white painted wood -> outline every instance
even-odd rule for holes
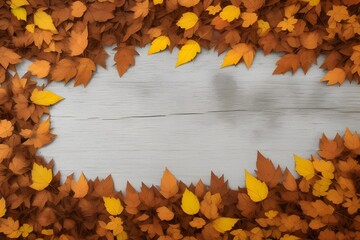
[[[194,62],[175,68],[177,50],[171,56],[168,52],[147,56],[147,49],[139,49],[140,56],[136,59],[136,66],[132,68],[120,79],[117,73],[110,55],[108,70],[99,68],[87,88],[51,83],[48,89],[66,98],[66,99],[52,108],[52,126],[57,137],[54,143],[39,151],[48,160],[55,158],[56,168],[66,175],[76,172],[77,177],[82,170],[88,178],[105,177],[111,173],[118,189],[124,188],[127,179],[138,188],[143,180],[146,184],[158,184],[165,166],[169,168],[177,177],[187,183],[195,182],[200,178],[209,183],[210,171],[225,175],[232,187],[244,184],[244,168],[254,171],[257,149],[278,164],[294,169],[293,152],[305,158],[317,152],[319,139],[324,131],[331,138],[338,132],[344,133],[346,127],[356,130],[360,130],[360,97],[358,85],[347,83],[340,87],[328,87],[318,81],[325,73],[315,65],[305,76],[300,70],[294,77],[289,74],[272,76],[278,56],[274,55],[264,57],[261,52],[257,54],[251,70],[247,70],[243,65],[219,69],[223,56],[219,57],[213,52],[202,52]]]

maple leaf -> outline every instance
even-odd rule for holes
[[[181,17],[177,22],[176,25],[186,30],[190,29],[194,27],[198,21],[199,18],[198,17],[195,13],[191,12],[185,12],[187,13],[183,13]]]
[[[90,80],[94,71],[96,70],[96,66],[94,62],[91,59],[87,58],[78,58],[77,61],[79,63],[77,66],[77,73],[76,73],[74,86],[78,86],[78,85],[82,84],[86,87]]]
[[[268,194],[268,189],[267,185],[263,182],[259,180],[254,177],[246,170],[245,171],[245,181],[247,192],[252,201],[257,202],[259,202],[267,198]]]
[[[52,19],[50,15],[45,12],[44,13],[45,8],[39,8],[34,14],[34,24],[39,27],[39,28],[44,30],[48,30],[54,33],[58,33],[57,29],[55,27]]]
[[[118,74],[119,72],[120,77],[127,71],[129,67],[135,65],[135,60],[134,56],[139,55],[134,46],[130,46],[122,45],[116,48],[117,51],[114,57],[115,62],[116,62],[117,68]]]
[[[71,189],[74,193],[73,197],[76,198],[82,198],[86,196],[88,192],[89,188],[88,182],[87,181],[83,173],[82,172],[77,182],[74,180],[71,181]]]
[[[221,217],[216,219],[212,222],[212,225],[216,231],[221,232],[219,233],[224,233],[231,230],[233,227],[239,220],[238,218]]]
[[[195,41],[193,40],[188,40],[181,48],[178,54],[178,58],[177,60],[176,67],[191,61],[196,57],[197,53],[200,53],[201,51],[200,45]]]
[[[174,196],[179,190],[178,183],[174,175],[166,168],[161,179],[160,190],[161,195],[165,198],[168,199]]]
[[[275,168],[271,160],[267,159],[259,152],[258,153],[256,165],[257,167],[256,174],[259,179],[259,180],[263,181],[271,188],[276,186],[282,177],[282,173],[280,167],[278,166],[275,170]]]
[[[277,61],[277,67],[274,71],[273,74],[283,74],[288,71],[292,70],[293,75],[296,72],[300,65],[300,59],[298,55],[296,54],[285,54],[281,59]]]
[[[186,188],[183,194],[182,198],[182,202],[181,207],[184,212],[189,215],[194,215],[198,213],[200,209],[200,203],[196,195],[190,191]]]
[[[0,65],[4,67],[6,69],[8,68],[9,64],[16,64],[21,62],[21,56],[16,53],[12,50],[8,48],[1,46],[0,49]]]
[[[229,5],[222,9],[222,10],[219,15],[221,19],[230,23],[231,22],[239,18],[240,16],[240,8],[236,6],[232,5]]]
[[[293,31],[295,27],[294,25],[297,23],[298,19],[296,19],[292,16],[288,18],[284,18],[281,22],[278,23],[277,27],[281,28],[282,31],[286,31],[291,32]]]
[[[32,93],[30,99],[33,103],[38,104],[36,105],[49,106],[55,104],[60,101],[64,98],[50,91],[44,90],[40,90],[40,91],[36,88],[35,88]]]
[[[74,1],[71,5],[71,15],[74,17],[78,17],[78,18],[83,16],[83,15],[87,9],[87,6],[83,3],[80,1]]]
[[[144,18],[148,15],[149,11],[149,0],[146,0],[142,2],[137,2],[135,6],[130,9],[134,12],[133,18],[135,19],[141,17]]]
[[[20,231],[23,238],[24,238],[28,237],[31,232],[33,232],[33,227],[31,225],[24,223],[26,224],[24,224],[19,228],[19,232]]]
[[[174,217],[174,213],[168,208],[164,206],[157,208],[156,211],[158,216],[160,220],[165,221],[171,221]]]
[[[36,127],[31,131],[32,130],[21,130],[20,135],[24,137],[29,139],[22,144],[27,145],[32,145],[36,148],[39,148],[51,142],[55,136],[51,133],[50,132],[50,118],[47,118],[46,120],[42,122]]]
[[[346,78],[346,72],[341,68],[335,68],[327,72],[325,76],[320,80],[322,82],[327,81],[327,85],[343,84]]]
[[[334,176],[333,172],[335,171],[335,167],[332,162],[328,161],[321,160],[315,157],[313,157],[313,165],[315,170],[321,173],[323,177],[329,179],[333,179],[334,177]]]
[[[224,58],[221,68],[232,65],[236,65],[242,59],[243,59],[247,68],[249,69],[252,63],[254,58],[255,52],[254,48],[251,45],[243,43],[241,43],[233,46],[231,50],[228,52]]]
[[[85,29],[83,31],[79,31],[73,30],[71,33],[71,35],[69,41],[70,56],[77,56],[83,53],[86,48],[88,45],[88,29],[86,26]]]
[[[124,208],[123,207],[120,201],[120,199],[112,197],[103,197],[104,205],[106,209],[106,211],[110,214],[114,216],[119,215],[121,214]]]
[[[123,221],[120,219],[122,218],[116,217],[111,216],[109,217],[111,221],[106,225],[106,229],[111,230],[112,230],[114,236],[118,235],[122,233],[124,229],[123,228]]]
[[[4,198],[2,197],[0,200],[0,218],[4,216],[6,212],[6,202]]]
[[[115,4],[108,2],[100,2],[96,1],[94,2],[88,6],[88,10],[93,18],[95,22],[105,22],[109,20],[114,18],[113,10],[114,12],[115,8]]]
[[[203,201],[201,201],[200,206],[200,210],[202,214],[204,214],[206,218],[210,219],[214,219],[218,218],[219,214],[218,211],[218,207],[221,203],[222,199],[221,200],[221,195],[218,193],[212,194],[209,192],[207,192],[204,197]]]
[[[215,15],[221,11],[222,9],[220,3],[216,5],[214,5],[216,6],[212,5],[206,8],[206,10],[209,14],[210,15]]]
[[[157,53],[164,50],[165,49],[169,46],[170,46],[170,41],[169,37],[165,36],[160,36],[158,37],[152,41],[151,45],[149,49],[148,54],[149,55],[156,53]]]
[[[258,17],[259,16],[255,13],[243,12],[240,17],[243,19],[242,27],[247,28],[252,25],[257,21]]]
[[[333,8],[327,12],[327,16],[329,16],[337,22],[341,22],[341,21],[349,19],[350,17],[346,6],[342,5],[333,5]]]
[[[11,122],[5,119],[1,120],[0,121],[0,138],[3,138],[10,137],[13,133],[14,128]]]
[[[52,170],[40,165],[36,163],[34,163],[33,166],[31,173],[31,178],[33,183],[29,186],[32,188],[39,191],[44,189],[49,185],[52,180]]]
[[[360,148],[360,141],[359,136],[356,131],[353,135],[347,127],[344,137],[344,145],[350,150],[354,150]]]
[[[58,62],[55,65],[52,69],[50,73],[50,79],[54,81],[62,81],[69,82],[72,78],[76,76],[77,70],[76,65],[77,67],[77,63],[70,59],[65,58],[63,59],[62,59]]]
[[[31,73],[39,78],[44,78],[49,74],[50,68],[50,64],[48,61],[44,60],[35,60],[28,68],[28,69]]]

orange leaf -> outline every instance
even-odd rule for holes
[[[276,62],[277,67],[274,71],[273,74],[283,74],[291,70],[293,74],[296,72],[300,65],[300,60],[298,55],[296,54],[286,54],[279,60]]]
[[[125,210],[129,213],[134,215],[138,213],[139,210],[137,208],[140,204],[141,203],[140,200],[139,195],[137,192],[129,182],[127,182],[126,190],[126,194],[124,199],[124,203],[126,204]]]
[[[69,48],[71,53],[70,56],[77,56],[83,53],[86,48],[88,45],[88,30],[86,26],[85,29],[81,31],[79,30],[73,30],[71,33],[71,35],[69,41]]]
[[[21,56],[16,53],[12,50],[8,48],[1,46],[0,49],[0,65],[1,65],[6,69],[8,68],[9,64],[16,64],[21,62]]]
[[[115,49],[117,50],[117,51],[114,57],[114,59],[116,63],[118,72],[121,78],[126,71],[127,71],[129,67],[135,65],[135,60],[134,56],[139,55],[134,46],[125,46],[123,45]]]
[[[179,5],[186,7],[192,7],[196,5],[201,1],[199,0],[178,0]]]
[[[74,198],[82,198],[86,196],[88,192],[89,188],[88,182],[87,181],[83,173],[82,172],[79,178],[77,183],[75,180],[72,180],[71,184],[71,188],[74,193]]]
[[[135,6],[130,9],[134,12],[134,16],[133,17],[134,19],[142,17],[143,18],[144,18],[148,15],[149,11],[149,0],[146,0],[142,2],[137,2]]]
[[[161,181],[160,189],[160,193],[167,199],[168,199],[174,196],[179,190],[178,183],[174,175],[166,168],[163,174]]]
[[[42,78],[46,77],[49,73],[50,69],[50,64],[48,61],[44,60],[38,60],[36,61],[30,65],[28,69],[32,74],[33,75],[37,76],[38,78]]]
[[[74,86],[78,86],[78,85],[82,84],[86,87],[90,80],[94,71],[96,70],[96,66],[92,60],[88,58],[81,58],[77,60],[79,64],[77,66],[77,73],[75,77],[75,81]]]
[[[160,207],[156,209],[157,213],[158,216],[160,220],[170,221],[174,218],[174,214],[171,210],[164,206],[163,206],[161,207]]]
[[[354,150],[360,148],[360,141],[359,136],[356,131],[353,135],[347,127],[344,137],[344,143],[346,147],[350,150]]]
[[[71,15],[74,17],[82,17],[87,8],[85,4],[80,1],[76,1],[72,3],[71,8]]]
[[[327,81],[327,85],[330,86],[328,85],[340,84],[340,85],[344,82],[346,78],[346,74],[344,70],[341,68],[335,68],[332,70],[328,71],[324,77],[320,80],[322,82]]]
[[[4,138],[9,137],[12,135],[14,128],[11,122],[5,119],[1,120],[0,121],[0,138]]]
[[[342,192],[340,192],[334,189],[330,189],[327,193],[326,197],[327,199],[335,204],[341,204],[343,201],[343,196]]]
[[[254,12],[261,8],[264,5],[265,1],[266,0],[244,0],[242,1],[248,12]]]
[[[284,174],[284,179],[282,183],[285,188],[286,189],[290,191],[296,191],[297,189],[297,184],[295,179],[291,172],[286,168]]]

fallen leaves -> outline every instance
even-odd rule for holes
[[[196,41],[192,40],[188,40],[181,48],[178,54],[178,58],[177,60],[176,67],[191,61],[195,58],[197,54],[201,52],[201,48],[200,46]]]
[[[37,88],[35,89],[34,89],[31,95],[30,100],[37,105],[48,106],[55,104],[60,101],[64,99],[63,98],[50,91],[44,90],[38,90]]]
[[[52,170],[40,165],[36,163],[34,163],[33,166],[31,173],[32,184],[29,186],[32,188],[39,191],[44,189],[49,185],[52,180]]]
[[[191,12],[185,12],[177,22],[176,25],[186,30],[190,29],[194,27],[198,21],[199,18],[198,17],[195,13]]]

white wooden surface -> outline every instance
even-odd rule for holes
[[[52,108],[52,126],[57,137],[54,143],[39,151],[47,159],[56,159],[56,170],[61,170],[65,176],[74,172],[77,177],[82,170],[88,178],[105,177],[111,173],[118,189],[124,188],[127,180],[139,189],[142,180],[147,184],[158,184],[165,166],[169,168],[177,177],[187,183],[196,182],[200,178],[209,183],[210,171],[225,175],[232,187],[244,184],[244,168],[254,171],[257,149],[278,164],[294,169],[293,152],[306,158],[317,152],[319,139],[324,131],[329,137],[334,137],[336,132],[344,132],[346,127],[356,130],[360,130],[360,101],[359,86],[347,83],[340,87],[328,87],[318,81],[325,73],[314,65],[306,76],[300,71],[295,75],[271,75],[279,55],[263,56],[262,52],[257,53],[252,67],[249,71],[243,65],[219,69],[223,55],[218,58],[215,52],[202,52],[194,62],[175,69],[177,51],[147,56],[147,49],[139,49],[136,65],[120,79],[113,64],[111,54],[107,71],[99,68],[87,88],[68,86],[56,83],[50,85],[48,89],[66,98],[66,99]],[[320,65],[324,59],[319,59]]]

